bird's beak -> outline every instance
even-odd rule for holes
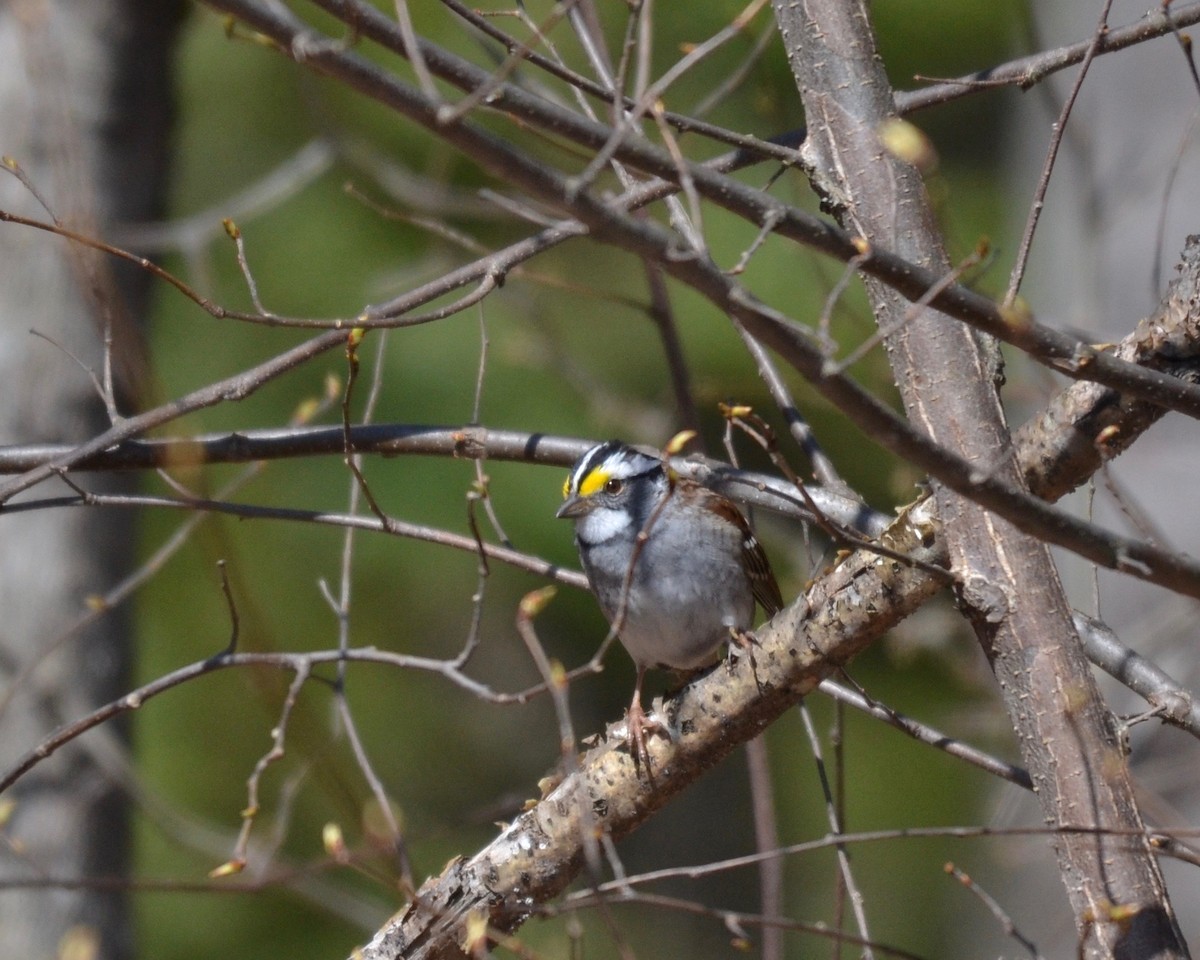
[[[555,517],[560,519],[567,518],[577,518],[582,516],[589,512],[592,506],[590,501],[577,495],[571,495],[564,502],[556,512]]]

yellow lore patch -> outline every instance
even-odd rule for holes
[[[589,472],[580,483],[578,492],[580,496],[587,497],[594,494],[603,488],[612,475],[610,471],[599,466]]]

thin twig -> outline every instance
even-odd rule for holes
[[[439,111],[438,118],[440,123],[447,125],[459,122],[467,115],[487,99],[513,73],[545,35],[554,27],[579,0],[559,0],[551,10],[543,23],[535,32],[533,41],[522,45],[511,51],[504,61],[485,82],[478,85],[470,94],[451,106],[444,106]]]
[[[838,944],[861,947],[865,954],[869,950],[901,960],[929,960],[925,957],[899,947],[877,942],[869,942],[848,933],[833,929],[823,922],[811,923],[797,920],[773,918],[720,907],[709,906],[698,902],[660,894],[652,894],[635,891],[623,898],[623,902],[643,904],[655,910],[655,915],[664,910],[671,910],[709,917],[720,921],[726,929],[738,935],[739,940],[743,939],[742,931],[746,926],[770,927],[778,931],[810,934]],[[581,895],[571,900],[572,909],[590,905],[595,894],[584,890]],[[542,908],[539,913],[552,916],[560,911],[552,908]]]
[[[1108,30],[1107,19],[1113,0],[1105,0],[1094,34],[1071,89],[1064,103],[1059,117],[1054,126],[1042,172],[1031,203],[1028,217],[1012,270],[1004,301],[1005,305],[1010,306],[1015,302],[1025,270],[1052,173],[1068,120],[1091,63],[1101,48]]]
[[[438,100],[439,94],[420,47],[408,7],[407,0],[393,0],[397,23],[409,51],[408,56],[419,84],[424,93],[433,100]]]
[[[1001,778],[1026,790],[1033,790],[1032,782],[1026,770],[988,754],[944,732],[905,715],[867,696],[861,689],[854,689],[828,679],[821,682],[819,689],[840,704],[845,704],[884,722],[919,742],[932,746],[968,763],[994,776]]]
[[[702,117],[717,106],[743,83],[769,46],[776,38],[776,24],[772,18],[764,27],[754,41],[750,50],[740,64],[724,76],[719,83],[688,111],[688,116],[696,118]]]
[[[714,51],[738,35],[744,27],[767,4],[768,0],[752,0],[731,23],[703,42],[692,46],[685,55],[677,60],[659,79],[643,88],[639,84],[634,102],[625,112],[606,143],[595,151],[594,157],[583,171],[568,182],[568,194],[577,194],[590,186],[599,173],[617,153],[623,142],[638,121],[653,108],[654,104],[680,76]],[[640,48],[649,54],[649,41],[641,43]]]
[[[242,812],[242,824],[235,843],[233,854],[229,861],[213,869],[209,875],[211,879],[241,872],[248,863],[248,847],[251,831],[261,809],[259,794],[259,788],[262,777],[266,770],[284,757],[286,736],[290,719],[301,689],[310,677],[311,665],[302,663],[295,672],[281,708],[280,716],[271,730],[271,747],[256,763],[247,780],[247,803]]]
[[[273,313],[265,308],[260,297],[257,282],[249,266],[246,254],[243,234],[235,222],[229,218],[224,218],[222,222],[227,236],[234,241],[235,245],[237,262],[250,294],[252,302],[259,315],[264,318],[274,317]]]
[[[896,99],[899,112],[908,113],[953,101],[974,94],[977,90],[1011,85],[1026,91],[1057,72],[1080,63],[1091,55],[1111,54],[1200,22],[1200,4],[1172,5],[1177,8],[1169,11],[1164,3],[1158,10],[1152,9],[1138,20],[1121,28],[1107,31],[1095,53],[1090,54],[1096,46],[1094,33],[1089,39],[1009,61],[954,79],[935,82],[919,90],[897,92]],[[916,77],[922,81],[930,78]]]
[[[824,801],[826,817],[830,833],[835,837],[842,834],[843,826],[838,816],[836,800],[827,773],[820,741],[807,705],[802,700],[798,705],[802,722],[815,763]],[[869,944],[871,937],[863,904],[864,900],[861,889],[855,879],[851,868],[849,854],[844,846],[840,845],[834,847],[841,880],[849,894],[849,900],[861,940]],[[869,947],[864,947],[864,958],[872,960],[873,956]]]
[[[760,736],[746,744],[747,769],[751,792],[752,815],[756,848],[761,853],[776,850],[779,846],[778,823],[773,794],[773,781],[765,736]],[[779,927],[771,922],[783,916],[784,892],[783,860],[766,858],[759,863],[760,911],[767,921],[762,927],[761,960],[782,960],[784,944]]]
[[[999,902],[967,874],[952,863],[947,863],[944,868],[945,872],[950,875],[964,887],[975,895],[993,915],[1006,934],[1021,944],[1034,960],[1045,960],[1035,944],[1019,930],[1009,914],[1000,906]]]
[[[658,331],[667,367],[671,380],[675,403],[681,428],[700,431],[700,419],[692,393],[689,373],[668,288],[660,267],[649,260],[644,260],[643,264],[650,294],[649,314]]]
[[[1118,830],[1092,826],[1074,825],[1000,828],[979,825],[952,826],[907,827],[831,834],[782,847],[764,854],[749,854],[691,865],[667,867],[627,876],[620,881],[609,881],[601,887],[602,892],[610,892],[625,887],[634,888],[676,879],[695,880],[753,866],[765,857],[793,857],[815,852],[864,844],[945,838],[963,840],[1022,837],[1053,838],[1060,835],[1126,837],[1154,842],[1159,839],[1160,831]],[[564,903],[570,905],[591,895],[596,891],[584,889],[568,895]],[[1185,837],[1200,835],[1200,828],[1173,830],[1172,836]]]
[[[825,454],[811,427],[800,412],[791,393],[768,352],[738,323],[735,328],[755,363],[760,377],[766,385],[776,405],[785,419],[790,434],[808,461],[817,480],[826,487],[852,497],[857,496],[840,476],[831,459]]]
[[[547,691],[543,683],[515,692],[498,691],[464,674],[453,660],[443,660],[391,652],[369,647],[301,653],[271,652],[222,652],[169,672],[76,720],[61,727],[19,758],[0,775],[0,795],[31,769],[86,732],[121,715],[140,709],[146,702],[180,685],[213,672],[238,667],[269,667],[290,672],[309,671],[317,665],[350,662],[371,663],[438,674],[465,691],[487,702],[499,705],[523,704]],[[584,667],[567,673],[568,680],[590,671]]]

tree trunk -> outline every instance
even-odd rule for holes
[[[1055,841],[1058,860],[1083,947],[1091,957],[1186,956],[1155,857],[1145,841],[1128,836],[1144,829],[1111,715],[1100,696],[1071,620],[1071,612],[1048,546],[940,484],[934,487],[959,601],[991,662],[1047,823],[1066,828]],[[896,118],[892,93],[876,50],[865,6],[837,0],[775,0],[776,15],[803,101],[809,134],[802,152],[816,185],[845,226],[868,242],[945,275],[951,270],[918,171],[884,147],[883,126]],[[998,351],[975,331],[933,310],[912,311],[909,302],[876,280],[865,282],[879,326],[890,332],[885,344],[909,418],[934,441],[969,460],[981,473],[1023,486],[996,387]]]
[[[0,176],[0,207],[102,236],[110,224],[157,217],[163,202],[170,117],[169,53],[183,8],[172,0],[14,0],[0,7],[0,151],[20,168],[50,209],[45,210],[16,176]],[[125,690],[131,648],[128,608],[95,613],[95,604],[130,568],[133,558],[132,514],[64,509],[6,515],[0,521],[0,702],[5,732],[0,761],[5,764],[66,719],[75,718]],[[145,277],[39,231],[7,226],[0,231],[0,375],[5,399],[0,408],[0,443],[83,440],[102,430],[109,414],[83,363],[105,383],[104,342],[112,337],[116,408],[124,414],[137,393],[138,331],[147,300]],[[0,882],[17,885],[0,896],[0,941],[5,956],[45,958],[71,946],[95,945],[101,959],[133,956],[124,880],[129,860],[129,818],[119,765],[109,762],[124,749],[124,731],[109,726],[44,763],[16,787],[6,835],[20,850],[0,856]],[[57,885],[81,879],[99,879],[95,885]],[[111,490],[124,479],[96,480]]]

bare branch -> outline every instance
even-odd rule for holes
[[[293,427],[243,431],[181,439],[131,440],[117,443],[72,465],[71,471],[143,470],[186,465],[257,462],[299,457],[343,455],[347,436],[343,427]],[[442,456],[460,459],[489,459],[568,467],[596,441],[468,425],[459,427],[401,424],[351,425],[348,436],[352,448],[359,454]],[[682,475],[699,480],[738,501],[805,520],[814,519],[789,482],[768,475],[735,469],[715,461],[676,459],[672,464]],[[824,515],[844,526],[873,536],[887,526],[892,518],[863,504],[857,497],[811,486],[807,491]],[[0,475],[30,472],[71,456],[76,448],[59,443],[0,447]]]
[[[903,113],[916,111],[971,95],[979,90],[1003,86],[1014,86],[1029,89],[1054,73],[1080,63],[1087,57],[1095,44],[1091,37],[1073,44],[1027,56],[951,80],[935,81],[920,90],[900,92],[896,95],[897,109]],[[1140,20],[1121,28],[1109,30],[1096,48],[1095,55],[1112,53],[1165,35],[1200,22],[1200,3],[1183,5],[1172,3],[1152,7]]]

